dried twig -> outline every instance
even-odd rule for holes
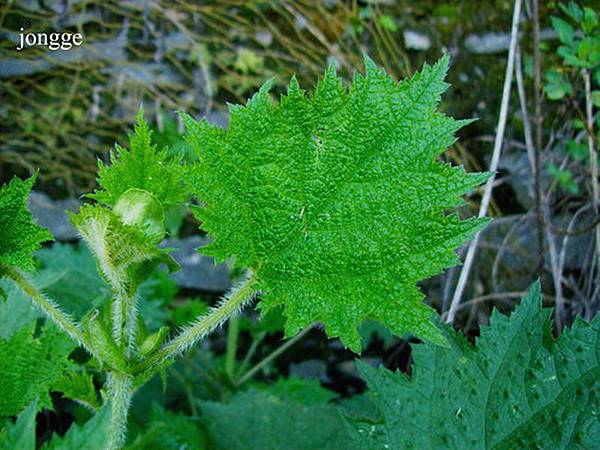
[[[503,141],[506,124],[515,58],[522,0],[515,0],[513,14],[510,44],[502,97],[497,130],[491,162],[489,170],[492,172],[492,176],[488,179],[480,206],[478,217],[482,217],[486,215],[490,200],[495,177],[495,173],[498,167]],[[468,249],[464,265],[462,269],[446,320],[449,324],[453,322],[463,293],[474,258],[480,235],[478,232],[475,237],[471,242]]]
[[[541,109],[542,105],[541,88],[541,63],[540,40],[539,15],[538,0],[532,0],[531,9],[533,25],[533,61],[534,83],[534,112],[535,140],[533,164],[534,184],[534,198],[537,226],[537,235],[539,253],[540,257],[537,271],[541,274],[545,259],[544,254],[543,219],[541,204],[540,162],[542,143],[542,113]]]

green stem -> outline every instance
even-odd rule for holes
[[[236,378],[246,371],[247,368],[259,345],[267,334],[265,332],[261,332],[257,338],[253,339],[249,349],[241,363],[237,371]]]
[[[251,378],[261,369],[275,359],[300,340],[312,329],[312,325],[303,330],[298,334],[294,337],[290,339],[283,344],[270,354],[258,363],[251,369],[236,381],[236,386],[240,386]]]
[[[68,335],[89,352],[93,354],[92,350],[78,324],[53,301],[47,297],[33,286],[28,278],[18,270],[14,268],[2,265],[0,268],[8,277],[12,279],[15,283],[55,324],[65,331]]]
[[[126,440],[128,411],[131,401],[133,395],[132,378],[127,375],[115,372],[111,372],[107,381],[109,399],[111,406],[111,414],[108,432],[109,440],[107,446],[107,450],[117,450],[123,447]]]
[[[238,338],[239,334],[239,318],[236,316],[230,318],[228,326],[228,333],[226,355],[225,366],[225,370],[230,379],[233,380],[235,370],[235,366],[237,349]]]
[[[245,304],[253,299],[256,293],[254,287],[256,280],[252,274],[237,288],[232,291],[229,295],[225,297],[219,306],[210,310],[208,314],[201,316],[192,324],[182,329],[180,333],[161,348],[143,361],[137,366],[135,372],[140,373],[146,372],[154,368],[161,367],[164,363],[177,356],[183,353],[213,331],[229,318],[238,312]]]
[[[138,353],[137,337],[138,327],[138,300],[135,294],[124,298],[124,309],[125,313],[124,322],[124,331],[126,343],[126,357],[131,358]]]

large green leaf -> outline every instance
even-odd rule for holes
[[[39,249],[42,243],[52,239],[51,234],[45,229],[35,224],[31,215],[27,208],[27,201],[29,193],[35,181],[35,176],[24,181],[15,176],[7,185],[0,187],[0,265],[12,266],[25,270],[32,270],[34,266],[32,255],[35,250]]]
[[[423,296],[415,283],[458,263],[454,250],[484,225],[485,220],[461,220],[455,215],[446,215],[447,210],[462,204],[461,196],[486,179],[487,174],[466,174],[463,169],[435,160],[455,140],[454,133],[469,121],[456,121],[436,111],[441,95],[448,85],[444,81],[449,59],[445,57],[433,66],[426,66],[412,78],[398,84],[366,57],[366,75],[356,74],[350,87],[345,88],[331,65],[312,96],[305,95],[294,78],[278,105],[270,101],[270,81],[244,106],[231,106],[228,130],[185,117],[189,141],[199,154],[196,184],[197,196],[206,205],[195,212],[214,241],[201,251],[220,260],[235,257],[237,266],[255,271],[264,312],[284,304],[287,336],[316,321],[323,323],[329,336],[339,336],[345,345],[358,352],[361,344],[358,328],[364,319],[375,319],[384,323],[396,334],[412,333],[440,344],[444,340],[430,320],[433,311],[422,302]]]
[[[380,411],[377,419],[355,417],[351,419],[356,440],[362,449],[517,449],[534,448],[555,449],[578,448],[600,448],[600,318],[588,323],[579,319],[555,341],[551,334],[551,309],[541,309],[540,284],[536,283],[510,317],[494,312],[489,327],[483,327],[475,348],[470,345],[456,333],[445,329],[452,347],[445,349],[428,344],[415,346],[412,379],[400,372],[394,373],[384,368],[376,369],[361,365],[360,370],[368,384],[368,396]]]

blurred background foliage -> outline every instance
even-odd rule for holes
[[[472,134],[493,128],[504,64],[512,2],[503,0],[481,2],[476,0],[450,1],[309,1],[108,1],[104,2],[51,0],[3,1],[0,7],[0,47],[2,104],[0,108],[1,167],[4,171],[30,173],[43,166],[40,176],[44,189],[58,196],[86,192],[94,186],[96,157],[105,158],[112,145],[123,140],[139,105],[143,103],[165,138],[176,139],[171,123],[174,110],[185,110],[197,116],[207,115],[222,123],[227,102],[241,103],[267,79],[276,76],[276,86],[283,88],[294,73],[305,88],[313,86],[327,64],[335,64],[342,75],[349,78],[354,70],[362,67],[362,55],[365,51],[397,79],[409,76],[426,61],[433,62],[445,51],[454,57],[449,79],[454,88],[445,96],[445,109],[459,117],[479,117],[481,122],[467,132]],[[15,47],[20,26],[28,32],[55,31],[81,32],[86,38],[82,47],[51,52],[43,47],[28,48],[17,54]],[[476,164],[477,156],[457,150],[456,157],[471,165]],[[552,10],[554,2],[545,2],[544,10]]]
[[[266,80],[275,76],[274,96],[282,92],[293,74],[310,90],[329,63],[347,80],[361,66],[364,51],[398,80],[410,76],[426,62],[434,62],[444,53],[451,54],[450,87],[440,108],[454,117],[480,119],[460,132],[460,140],[442,157],[473,172],[489,168],[502,94],[514,2],[509,0],[404,0],[170,1],[0,0],[0,182],[40,170],[38,188],[50,197],[35,204],[60,209],[95,187],[97,158],[105,161],[115,142],[125,146],[137,110],[142,103],[158,144],[189,159],[195,158],[181,137],[182,129],[175,111],[182,110],[224,126],[227,122],[227,103],[242,103]],[[536,103],[532,0],[526,0],[523,7],[516,77],[513,82],[506,133],[489,213],[496,220],[483,233],[456,322],[471,339],[487,321],[493,306],[509,312],[528,286],[540,275],[547,303],[558,305],[557,331],[579,315],[590,319],[600,307],[598,206],[594,204],[594,157],[597,153],[600,124],[600,0],[572,3],[539,0],[541,98]],[[132,448],[150,448],[148,442],[171,435],[173,448],[187,441],[198,443],[197,428],[178,427],[179,413],[210,418],[201,427],[207,436],[221,436],[219,417],[242,417],[237,410],[254,404],[267,405],[277,417],[303,410],[302,398],[310,398],[318,419],[339,426],[325,406],[334,396],[346,397],[364,389],[353,363],[355,357],[335,340],[328,341],[317,328],[308,330],[297,339],[282,343],[282,317],[273,317],[261,324],[251,311],[170,368],[163,380],[155,379],[136,396],[132,413]],[[211,305],[238,274],[200,264],[192,273],[174,280],[159,272],[141,291],[144,319],[149,330],[182,325]],[[39,252],[39,282],[77,316],[106,301],[106,290],[86,249],[72,243],[55,245]],[[410,340],[395,337],[377,323],[364,323],[365,362],[410,371]],[[15,52],[21,26],[28,32],[66,31],[83,33],[85,45],[66,51],[37,47]],[[183,257],[195,263],[202,260],[193,249],[200,245],[197,228],[184,211],[174,211],[168,219],[173,247],[186,247]],[[454,268],[422,284],[428,301],[441,312],[447,311],[461,268]],[[88,413],[79,405],[55,397],[55,412],[47,412],[43,430],[64,430],[72,420],[82,422]],[[90,394],[89,383],[64,397],[93,399],[102,380],[92,363],[79,358],[85,374],[90,372],[94,383]],[[540,155],[540,206],[536,208],[536,190],[531,161],[532,145]],[[19,312],[19,322],[1,332],[3,339],[39,315],[27,309]],[[0,318],[23,307],[7,284],[8,303],[0,304]],[[481,191],[469,196],[461,215],[477,214]],[[92,294],[88,304],[82,305],[78,296],[83,288]],[[248,434],[263,426],[266,434],[271,424],[253,424]],[[345,408],[365,408],[346,399]],[[75,241],[67,232],[61,239]]]

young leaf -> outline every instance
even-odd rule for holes
[[[157,247],[157,242],[149,237],[144,231],[137,226],[124,223],[119,216],[107,208],[97,205],[86,205],[76,214],[71,215],[71,220],[89,246],[98,261],[100,271],[112,288],[117,292],[125,290],[134,294],[142,281],[147,279],[160,263],[165,263],[170,269],[174,270],[178,267],[176,262],[168,255],[168,251]]]
[[[110,408],[105,406],[82,426],[75,423],[72,425],[64,436],[54,435],[51,440],[42,447],[42,450],[95,450],[108,448],[108,430],[110,419]]]
[[[447,328],[446,333],[452,344],[450,349],[443,349],[430,344],[416,345],[413,351],[414,365],[412,379],[399,372],[393,373],[384,368],[376,369],[361,364],[360,371],[369,385],[368,396],[379,410],[379,420],[353,418],[354,435],[361,448],[476,449],[553,448],[598,448],[600,444],[600,425],[598,418],[600,401],[600,317],[589,323],[579,319],[555,341],[551,334],[551,309],[541,309],[540,284],[536,283],[509,318],[494,311],[489,327],[482,328],[476,347],[470,346],[460,335]]]
[[[35,450],[36,444],[35,420],[38,409],[37,401],[33,401],[18,417],[15,423],[9,423],[5,430],[0,431],[0,450]]]
[[[55,383],[69,364],[68,356],[76,346],[68,336],[56,327],[52,325],[45,325],[40,336],[34,337],[36,323],[32,322],[17,332],[7,341],[0,338],[0,371],[2,378],[0,385],[0,416],[10,416],[18,414],[23,408],[35,399],[39,397],[39,407],[52,407],[48,391]]]
[[[183,202],[189,197],[189,191],[186,187],[186,179],[180,157],[169,157],[166,149],[159,151],[152,142],[152,132],[144,118],[142,109],[140,109],[136,117],[137,121],[134,131],[130,136],[130,149],[128,150],[116,145],[115,151],[110,154],[110,167],[99,161],[98,181],[102,189],[89,196],[109,206],[115,206],[118,200],[124,193],[132,188],[145,191],[154,196],[165,210]]]
[[[35,250],[39,249],[42,243],[52,239],[51,233],[36,224],[27,208],[27,201],[29,193],[35,181],[35,176],[24,181],[17,177],[13,178],[9,184],[0,187],[0,265],[13,266],[25,270],[34,270],[34,264],[32,255]]]
[[[446,57],[399,84],[365,57],[366,75],[356,74],[350,87],[345,89],[331,65],[312,96],[305,95],[294,78],[278,105],[270,101],[268,81],[245,106],[231,106],[229,128],[225,130],[184,116],[188,131],[188,140],[200,155],[196,184],[198,197],[206,205],[195,212],[214,241],[201,251],[221,261],[234,256],[238,267],[250,268],[257,278],[263,313],[283,304],[288,336],[316,321],[322,322],[330,336],[339,336],[345,345],[358,352],[361,344],[358,328],[365,318],[383,321],[395,334],[411,333],[440,344],[444,340],[430,321],[432,310],[422,302],[423,296],[415,283],[458,263],[454,250],[484,225],[486,220],[461,220],[455,215],[445,215],[446,210],[462,204],[461,196],[485,180],[488,174],[465,174],[464,170],[435,160],[455,140],[454,133],[468,121],[456,121],[435,110],[447,85],[443,80],[450,60]]]
[[[79,367],[74,365],[71,369],[66,371],[54,384],[52,390],[61,392],[66,397],[75,401],[93,411],[100,409],[97,393],[93,383],[92,375]]]

